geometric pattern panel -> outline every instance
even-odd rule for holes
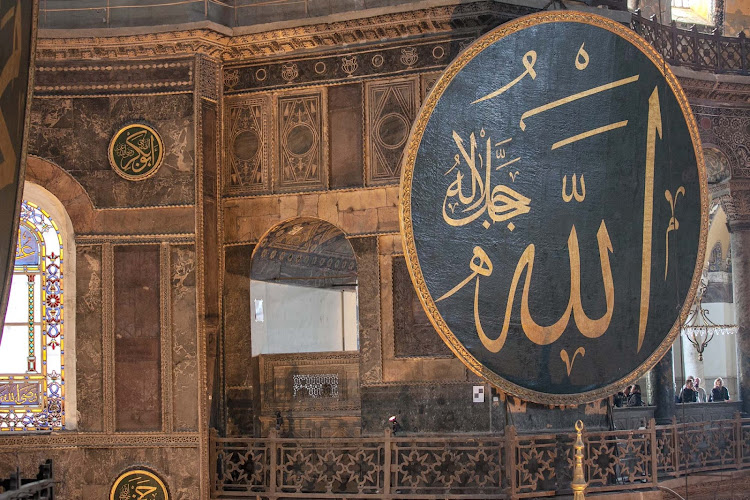
[[[366,82],[366,97],[367,185],[399,183],[403,150],[419,105],[420,84],[417,76],[406,79]]]
[[[302,94],[282,95],[277,98],[277,120],[278,140],[276,168],[274,182],[274,192],[284,192],[314,189],[323,189],[327,187],[326,145],[324,127],[324,118],[326,114],[323,108],[324,98],[323,91],[319,90]]]
[[[229,194],[254,194],[270,191],[270,177],[269,173],[271,128],[270,117],[270,100],[268,96],[262,95],[228,100],[225,113],[226,147],[226,180],[225,191]]]

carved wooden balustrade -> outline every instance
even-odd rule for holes
[[[503,435],[395,436],[389,430],[377,437],[325,439],[253,438],[211,438],[213,473],[212,498],[372,498],[385,499],[408,498],[533,498],[571,493],[574,433],[518,435],[513,427],[508,427]],[[741,419],[738,413],[734,419],[679,423],[657,427],[652,419],[646,429],[584,432],[585,475],[588,485],[587,493],[652,488],[660,481],[703,471],[750,468],[750,419]]]
[[[729,37],[721,36],[717,30],[710,34],[699,32],[695,26],[690,30],[679,29],[674,22],[670,25],[661,25],[655,17],[649,19],[639,16],[637,10],[631,21],[631,28],[653,45],[669,64],[688,67],[695,70],[717,73],[725,73],[745,75],[750,75],[750,44],[743,32],[737,37]]]

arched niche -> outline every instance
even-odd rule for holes
[[[353,248],[342,230],[326,221],[308,216],[285,221],[270,229],[260,240],[253,253],[251,265],[252,355],[344,351],[358,351],[357,263]]]

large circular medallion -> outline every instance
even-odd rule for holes
[[[161,165],[164,157],[163,143],[158,133],[150,126],[143,124],[130,124],[120,129],[111,139],[108,153],[110,164],[116,173],[127,180],[142,180],[154,176]]]
[[[139,469],[134,469],[126,472],[120,475],[115,481],[111,489],[110,496],[110,500],[136,500],[140,499],[159,500],[169,500],[168,491],[162,480],[155,474],[147,470]]]
[[[645,373],[671,346],[694,298],[705,249],[707,198],[706,174],[696,125],[684,94],[666,63],[647,42],[622,25],[599,16],[574,12],[544,12],[506,23],[474,42],[446,69],[426,100],[409,137],[402,171],[400,205],[403,244],[412,280],[430,320],[445,342],[469,368],[500,388],[528,400],[551,404],[573,404],[603,398]]]

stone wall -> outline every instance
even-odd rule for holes
[[[207,453],[205,437],[205,345],[202,310],[205,299],[199,273],[206,250],[201,245],[205,227],[195,224],[203,210],[203,193],[198,189],[203,145],[217,135],[214,126],[208,138],[196,139],[204,114],[195,109],[206,90],[194,84],[197,65],[194,58],[86,63],[39,61],[32,111],[26,180],[48,190],[61,201],[71,220],[75,233],[77,268],[68,272],[76,281],[76,388],[78,407],[78,428],[44,435],[20,436],[9,432],[0,437],[0,477],[7,477],[19,465],[25,478],[34,475],[39,464],[51,457],[60,498],[106,498],[117,476],[130,467],[145,466],[160,474],[175,498],[200,498]],[[143,180],[128,180],[115,173],[107,156],[111,138],[120,128],[131,123],[148,123],[162,136],[165,159],[155,175]],[[208,153],[216,186],[216,155]]]

